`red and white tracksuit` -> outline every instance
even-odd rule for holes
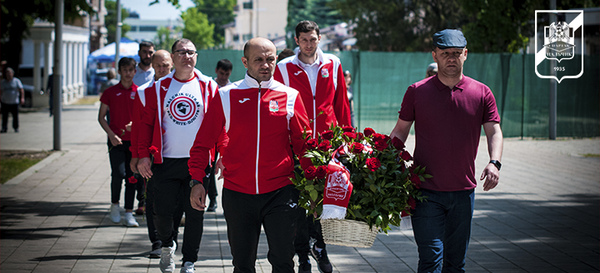
[[[298,92],[272,79],[268,81],[258,82],[246,73],[245,79],[223,88],[219,90],[213,100],[195,140],[190,152],[189,168],[192,178],[201,181],[204,176],[210,148],[214,147],[223,128],[228,138],[228,145],[222,152],[224,169],[224,188],[247,194],[260,194],[270,192],[292,184],[290,179],[293,175],[294,162],[291,144],[295,153],[299,155],[304,153],[304,141],[303,133],[311,134],[307,113]]]
[[[197,130],[189,130],[184,128],[189,124],[196,122],[202,123],[205,114],[211,101],[216,93],[217,85],[211,78],[203,75],[199,70],[194,69],[195,77],[188,81],[183,82],[174,78],[174,71],[157,81],[144,91],[145,99],[145,104],[139,125],[136,129],[139,133],[138,138],[138,158],[150,157],[150,147],[157,147],[157,152],[154,156],[154,163],[159,164],[163,162],[163,155],[167,146],[174,150],[175,158],[189,157],[189,148],[193,142]],[[185,88],[186,84],[192,84],[191,81],[198,81],[200,95],[188,94]],[[190,131],[184,134],[182,130]],[[172,90],[178,88],[182,90]],[[179,129],[176,125],[181,125]],[[190,138],[190,141],[185,141]]]
[[[351,113],[347,94],[347,90],[340,60],[335,55],[323,53],[319,48],[317,50],[319,65],[316,82],[314,87],[310,82],[307,72],[302,67],[297,55],[281,60],[277,65],[274,75],[274,79],[282,83],[299,91],[311,122],[316,119],[310,126],[315,134],[328,130],[332,124],[343,126],[351,126]]]

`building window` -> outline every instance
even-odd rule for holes
[[[140,32],[156,32],[157,30],[157,26],[140,26],[139,29]]]

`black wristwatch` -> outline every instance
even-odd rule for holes
[[[193,188],[195,185],[202,184],[200,181],[192,179],[189,184],[190,188]]]
[[[491,160],[488,162],[495,165],[495,166],[498,170],[499,171],[500,171],[502,164],[497,160]]]

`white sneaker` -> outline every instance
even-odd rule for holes
[[[113,204],[111,204],[110,211],[110,218],[113,223],[120,223],[121,219],[121,213],[119,205]]]
[[[127,226],[128,227],[139,227],[139,225],[134,216],[132,212],[126,212],[125,215],[123,225]]]
[[[159,263],[159,265],[161,272],[166,273],[170,273],[174,272],[175,268],[175,252],[174,248],[166,247],[162,247],[161,256]]]
[[[194,267],[194,263],[190,262],[185,262],[183,266],[180,271],[180,273],[193,273],[195,272]]]

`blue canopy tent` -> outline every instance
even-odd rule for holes
[[[114,42],[93,52],[88,56],[87,79],[87,93],[90,95],[97,94],[99,90],[100,85],[107,80],[106,74],[108,70],[108,68],[113,66],[116,68],[117,64],[113,64],[115,60],[116,48],[116,44]],[[138,43],[127,38],[121,38],[119,48],[119,58],[126,57],[134,58],[138,63],[140,60],[138,54],[139,45]]]
[[[93,61],[99,63],[114,62],[116,51],[116,45],[114,42],[110,44],[91,53],[88,58],[88,61]],[[138,43],[127,38],[121,38],[119,47],[119,57],[130,57],[136,59],[137,62],[139,62],[139,58],[138,53],[139,45]]]

